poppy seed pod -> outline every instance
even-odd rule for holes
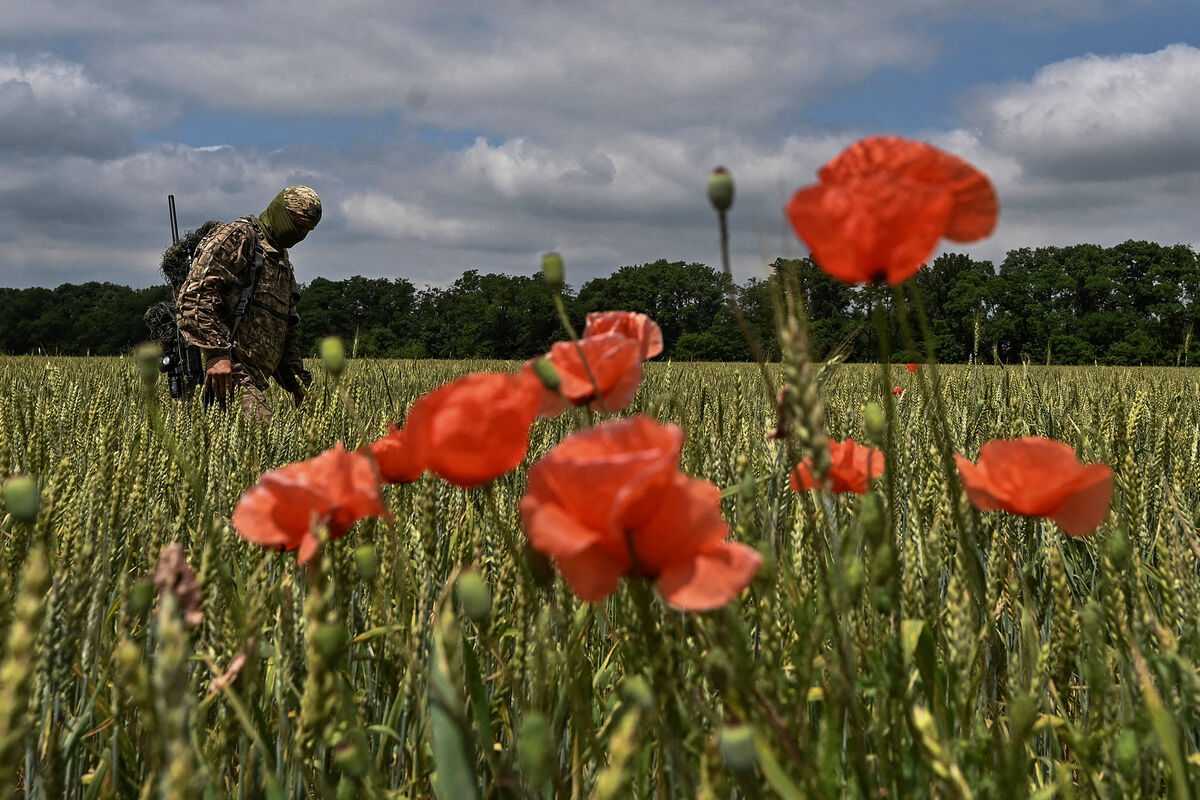
[[[160,371],[160,365],[162,361],[162,347],[156,343],[146,343],[139,346],[135,352],[138,369],[141,378],[144,385],[151,386],[156,382]]]
[[[872,401],[865,404],[863,408],[863,420],[868,439],[876,444],[883,444],[886,436],[887,423],[885,415],[879,403]]]
[[[556,252],[549,252],[542,257],[542,270],[544,279],[553,292],[557,293],[561,291],[565,280],[565,270],[562,256]]]
[[[492,607],[492,595],[486,581],[472,568],[461,573],[455,583],[455,594],[458,601],[470,619],[477,623],[483,622],[490,614]]]
[[[552,746],[548,721],[541,712],[526,712],[522,717],[518,746],[519,757],[523,775],[531,786],[542,786],[550,777],[552,753]]]
[[[147,612],[151,607],[157,592],[153,581],[149,578],[143,577],[134,582],[129,591],[129,608],[139,614]]]
[[[728,170],[722,166],[718,166],[711,172],[707,186],[707,196],[714,209],[720,212],[724,212],[731,208],[734,198],[734,185],[732,177]]]
[[[322,339],[318,348],[318,352],[324,367],[329,373],[336,376],[341,374],[345,367],[346,361],[344,345],[339,336],[329,336]]]
[[[343,651],[348,641],[348,632],[344,625],[335,623],[327,623],[319,626],[315,634],[315,640],[318,652],[327,660],[331,661],[339,657]]]
[[[556,367],[549,359],[543,357],[534,359],[532,363],[532,367],[535,374],[547,390],[553,392],[558,392],[561,385],[561,378]]]
[[[18,475],[10,478],[4,483],[3,490],[4,505],[10,515],[16,520],[23,522],[31,523],[36,520],[40,506],[40,492],[36,481],[28,475]]]
[[[355,549],[353,555],[359,575],[364,581],[371,581],[377,576],[379,568],[379,558],[377,548],[370,544],[364,544]]]
[[[754,769],[757,762],[753,730],[750,726],[742,724],[723,726],[718,735],[718,749],[725,764],[732,771],[740,774],[749,772]]]

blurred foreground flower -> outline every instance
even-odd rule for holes
[[[727,541],[728,526],[720,512],[720,490],[713,484],[677,472],[684,434],[678,426],[659,423],[647,417],[635,416],[581,431],[566,439],[530,468],[528,489],[519,507],[532,548],[554,558],[565,580],[583,601],[598,602],[613,592],[622,576],[653,578],[668,604],[687,610],[708,610],[725,604],[747,586],[762,562],[758,552],[747,546]]]
[[[852,438],[848,438],[843,442],[830,442],[829,446],[832,459],[830,478],[832,482],[832,491],[836,493],[851,492],[864,495],[867,491],[869,482],[883,474],[885,467],[885,457],[879,450],[857,444]],[[791,488],[796,491],[819,488],[813,475],[811,459],[806,459],[793,470],[790,477]]]
[[[357,520],[367,517],[389,515],[382,501],[374,466],[367,456],[357,451],[346,451],[340,442],[334,448],[306,461],[294,463],[262,475],[257,484],[244,492],[233,513],[232,522],[239,535],[253,543],[290,550],[299,548],[298,561],[303,565],[319,548],[318,529],[325,526],[330,540],[342,537]]]
[[[786,213],[798,236],[808,244],[819,267],[834,278],[850,283],[886,281],[893,286],[912,277],[929,257],[942,237],[964,243],[985,237],[994,229],[999,207],[993,187],[985,175],[966,162],[925,143],[894,137],[869,137],[853,144],[819,170],[820,183],[800,189],[786,206]]]
[[[427,469],[452,484],[466,488],[476,487],[510,471],[522,462],[527,451],[530,428],[537,414],[544,387],[529,370],[515,374],[484,372],[472,373],[452,381],[422,396],[412,406],[403,429],[392,428],[387,435],[369,446],[385,483],[413,482]]]
[[[1079,461],[1070,445],[1042,437],[1025,437],[1009,440],[993,440],[983,445],[976,465],[956,453],[956,459],[964,488],[972,504],[982,511],[1001,509],[1017,514],[1051,519],[1072,537],[1085,536],[1095,531],[1106,518],[1111,502],[1113,482],[1110,466],[1100,463],[1084,465]]]

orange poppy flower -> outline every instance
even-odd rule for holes
[[[583,334],[584,338],[597,335],[611,331],[615,331],[639,342],[639,357],[643,361],[658,355],[663,351],[663,341],[661,329],[650,317],[641,313],[621,311],[607,311],[587,313],[585,329]]]
[[[983,445],[976,464],[956,453],[956,460],[964,488],[972,504],[982,511],[1001,509],[1017,514],[1051,519],[1071,536],[1085,536],[1095,531],[1106,518],[1111,502],[1113,482],[1111,469],[1103,463],[1082,465],[1069,444],[1040,437],[1023,437],[1009,440],[993,440]]]
[[[832,467],[829,476],[832,482],[832,490],[836,493],[851,492],[864,495],[868,490],[868,483],[883,474],[885,467],[885,457],[879,450],[865,446],[859,445],[850,437],[843,442],[830,442],[829,446],[832,459]],[[812,459],[806,459],[793,470],[790,476],[790,486],[795,491],[808,490],[819,487],[812,473]]]
[[[898,386],[896,386],[891,390],[894,396],[901,397],[904,393],[904,389]]]
[[[907,365],[907,370],[910,372],[915,372],[919,370],[917,364],[911,363]]]
[[[543,389],[533,372],[525,371],[517,374],[480,372],[463,376],[425,394],[412,405],[403,429],[396,429],[370,446],[384,480],[390,483],[415,480],[426,468],[453,485],[468,488],[479,486],[511,470],[521,463],[527,451],[529,431],[537,415]]]
[[[422,442],[421,438],[412,436],[405,430],[391,424],[386,435],[368,446],[379,470],[381,481],[386,484],[408,483],[417,481],[426,469],[427,455],[420,446]]]
[[[925,263],[942,237],[963,243],[985,237],[992,231],[999,211],[993,187],[985,175],[966,162],[925,143],[894,137],[869,137],[853,144],[819,170],[820,183],[798,190],[785,210],[798,236],[808,244],[819,267],[833,277],[850,283],[884,281],[894,285],[908,279]]]
[[[653,578],[668,604],[687,610],[706,610],[722,606],[749,584],[762,560],[753,548],[727,541],[728,526],[720,512],[720,489],[708,482],[692,478],[676,471],[684,437],[681,428],[636,415],[584,430],[567,438],[531,467],[527,492],[520,503],[520,511],[532,548],[554,559],[571,589],[585,602],[598,602],[613,592],[622,576]]]
[[[242,494],[232,516],[233,526],[243,538],[262,545],[290,550],[299,548],[298,560],[302,565],[309,560],[319,547],[316,528],[324,524],[331,540],[343,536],[358,519],[375,516],[384,517],[389,515],[382,501],[374,467],[368,457],[357,451],[346,451],[340,442],[334,448],[306,461],[294,463],[262,475],[257,484]]]
[[[636,393],[643,375],[640,341],[612,330],[582,338],[579,343],[587,362],[586,369],[575,342],[555,342],[546,358],[556,367],[561,381],[559,392],[566,401],[575,405],[589,404],[595,411],[616,412],[628,407]],[[547,390],[540,412],[545,416],[553,416],[564,409],[563,401]],[[589,376],[587,367],[595,379],[595,386]]]

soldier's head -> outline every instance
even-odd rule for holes
[[[284,248],[289,248],[305,238],[308,232],[316,226],[321,218],[322,211],[320,198],[312,188],[302,185],[293,185],[282,190],[272,201],[260,216],[260,220],[274,244]]]

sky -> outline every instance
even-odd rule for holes
[[[1200,2],[1189,0],[590,0],[261,2],[257,0],[0,0],[0,285],[19,288],[103,280],[142,288],[163,281],[157,265],[171,237],[166,195],[175,195],[181,230],[261,211],[282,187],[303,182],[321,193],[325,215],[319,227],[291,251],[298,278],[404,277],[419,287],[449,285],[467,269],[532,276],[549,249],[563,254],[569,285],[662,258],[719,265],[717,223],[704,191],[712,167],[727,166],[738,187],[729,219],[736,278],[763,277],[774,258],[808,255],[783,218],[782,207],[838,151],[864,135],[897,135],[927,141],[967,160],[990,176],[1001,202],[1000,224],[987,240],[942,248],[999,263],[1010,248],[1145,240],[1200,247]]]

